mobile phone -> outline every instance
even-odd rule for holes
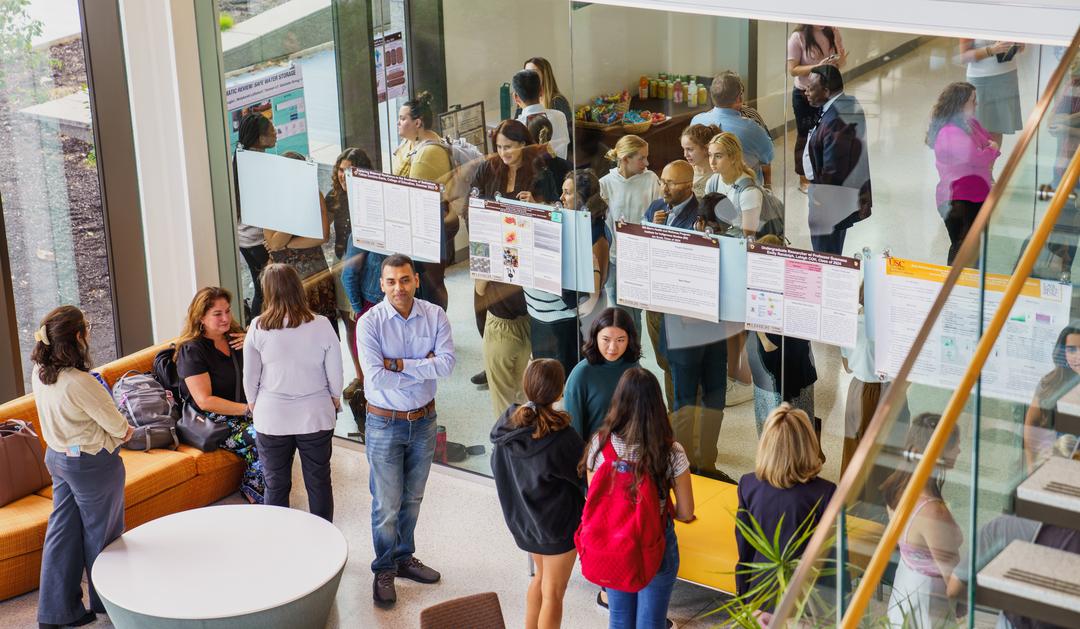
[[[1019,45],[1015,44],[1010,47],[1008,51],[1004,53],[998,53],[996,56],[999,63],[1005,63],[1011,60],[1016,55],[1019,50]]]

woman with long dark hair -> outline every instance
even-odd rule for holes
[[[847,59],[847,52],[844,48],[839,29],[835,27],[799,24],[788,39],[787,66],[788,72],[794,79],[794,87],[792,91],[792,105],[796,122],[797,136],[794,145],[794,156],[795,171],[800,177],[800,190],[805,193],[809,183],[805,176],[803,165],[803,154],[810,130],[815,126],[821,115],[821,108],[810,105],[804,93],[809,85],[808,76],[813,68],[826,63],[843,69]]]
[[[519,548],[531,554],[536,570],[527,592],[525,627],[530,628],[558,628],[561,622],[563,597],[577,557],[574,541],[585,499],[585,481],[576,468],[585,443],[570,426],[570,417],[566,412],[553,409],[553,404],[562,398],[564,375],[561,363],[551,359],[536,359],[525,370],[523,388],[528,401],[523,405],[511,405],[492,429],[491,440],[494,445],[491,463],[498,494],[506,522]]]
[[[591,325],[588,337],[582,348],[583,359],[574,367],[567,381],[564,407],[571,417],[573,426],[586,440],[601,427],[609,412],[612,398],[623,374],[630,369],[638,366],[642,353],[638,332],[630,314],[618,307],[609,307],[600,313]]]
[[[1032,402],[1025,415],[1023,439],[1025,460],[1029,473],[1033,471],[1053,453],[1058,441],[1059,434],[1055,428],[1059,403],[1072,404],[1072,414],[1078,414],[1075,408],[1080,407],[1080,341],[1080,322],[1072,322],[1061,330],[1055,342],[1052,354],[1053,367],[1039,382]],[[1069,447],[1061,455],[1070,457],[1073,447]]]
[[[331,188],[324,198],[334,227],[334,252],[339,262],[334,269],[339,278],[335,290],[339,318],[343,321],[346,331],[346,337],[356,377],[345,389],[343,395],[348,400],[362,385],[362,374],[359,362],[356,341],[356,330],[357,320],[363,309],[361,282],[361,273],[368,252],[359,249],[352,243],[351,224],[345,175],[354,167],[369,170],[373,168],[371,160],[363,150],[358,148],[346,148],[335,160],[331,174]]]
[[[586,472],[590,481],[612,450],[619,460],[627,463],[635,478],[631,486],[633,491],[641,487],[644,477],[648,476],[660,494],[660,512],[655,515],[663,521],[665,546],[663,558],[657,573],[643,589],[634,593],[607,588],[611,628],[665,628],[667,611],[679,564],[678,542],[675,536],[673,518],[687,523],[694,519],[694,501],[691,483],[690,464],[682,445],[675,441],[659,384],[655,376],[643,368],[633,367],[623,374],[602,427],[589,441],[588,450],[579,465],[579,471]],[[670,504],[674,492],[674,505]]]
[[[934,150],[939,179],[936,191],[937,208],[944,221],[950,240],[947,262],[951,265],[962,242],[969,231],[991,188],[993,164],[1000,155],[999,146],[976,118],[977,95],[975,86],[966,82],[954,82],[944,88],[933,108],[925,143]]]
[[[116,408],[110,395],[89,372],[89,324],[81,311],[73,306],[61,306],[48,313],[34,334],[35,343],[31,356],[33,367],[31,379],[41,434],[47,446],[45,462],[52,477],[53,508],[46,530],[42,555],[37,617],[41,627],[80,626],[93,622],[96,613],[105,613],[105,609],[94,588],[90,575],[95,560],[104,547],[121,535],[124,529],[124,507],[125,468],[118,451],[120,445],[131,437],[133,430]],[[89,611],[84,605],[81,585],[85,573],[87,578],[90,603]]]
[[[256,316],[261,312],[263,296],[259,278],[262,270],[269,261],[269,253],[265,245],[264,231],[261,227],[250,226],[240,222],[241,214],[241,203],[235,153],[233,159],[233,173],[236,196],[235,200],[237,212],[237,244],[248,267],[254,287],[254,291],[250,306],[250,317]],[[277,136],[276,128],[270,119],[260,113],[248,113],[241,120],[238,127],[238,148],[262,152],[276,146]]]

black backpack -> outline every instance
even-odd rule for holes
[[[175,351],[175,344],[170,344],[168,348],[162,350],[157,353],[153,361],[151,373],[154,378],[164,389],[172,394],[173,400],[178,402],[181,400],[180,383],[176,364],[173,358]]]

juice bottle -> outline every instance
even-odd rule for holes
[[[649,80],[649,98],[658,98],[658,80],[655,78]]]
[[[668,100],[672,100],[674,96],[674,82],[670,79],[666,81],[665,88],[665,98]]]
[[[693,108],[697,107],[697,101],[698,87],[695,78],[691,78],[690,81],[687,94],[686,103],[689,107]]]
[[[676,77],[674,84],[674,90],[673,101],[677,104],[684,102],[684,94],[685,96],[684,86],[680,77]]]
[[[648,77],[644,75],[642,75],[639,80],[639,90],[638,95],[639,99],[644,100],[649,97],[649,89],[650,83]]]
[[[704,85],[700,85],[698,88],[698,106],[703,107],[708,105],[708,91]]]

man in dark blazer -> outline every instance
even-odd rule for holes
[[[833,65],[820,65],[811,70],[805,97],[812,106],[824,108],[816,127],[811,130],[803,156],[803,164],[809,180],[809,222],[812,246],[815,251],[842,255],[846,231],[853,224],[870,216],[872,203],[866,120],[863,108],[853,96],[844,93],[843,79],[839,70]]]
[[[684,160],[676,160],[666,165],[661,174],[661,188],[662,198],[651,203],[644,216],[645,221],[691,230],[698,217],[698,200],[692,189],[694,171],[692,166]]]

